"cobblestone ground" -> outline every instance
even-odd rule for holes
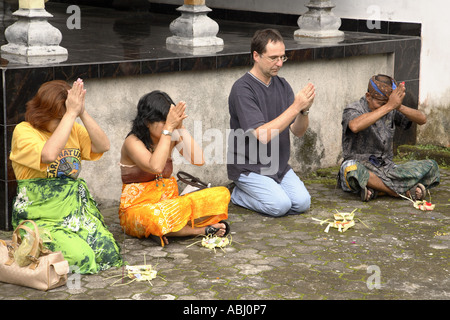
[[[373,300],[450,299],[449,257],[450,253],[450,170],[441,170],[441,185],[432,191],[432,203],[437,204],[434,211],[423,212],[413,208],[410,201],[382,197],[368,203],[362,203],[357,196],[337,190],[330,177],[336,175],[332,168],[328,176],[305,179],[305,183],[312,196],[312,206],[310,211],[302,215],[279,218],[266,217],[230,204],[229,219],[232,230],[232,244],[224,249],[215,252],[193,243],[199,239],[172,239],[170,244],[163,249],[148,239],[137,239],[124,235],[120,229],[116,208],[101,209],[109,227],[121,244],[125,260],[131,265],[144,264],[144,259],[157,270],[159,276],[150,283],[136,281],[127,285],[128,278],[121,282],[122,268],[114,268],[95,275],[69,276],[70,288],[65,286],[45,292],[0,282],[0,299],[56,299],[61,300],[98,299],[209,300],[235,300],[344,299]],[[350,212],[356,209],[356,225],[343,234],[332,228],[324,233],[325,226],[311,218],[326,219],[331,218],[336,209],[342,212]],[[11,232],[0,232],[0,239],[10,239]]]

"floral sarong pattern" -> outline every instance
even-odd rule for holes
[[[61,251],[73,270],[80,273],[96,273],[114,266],[122,266],[122,261],[119,245],[106,227],[103,217],[98,209],[95,200],[91,197],[84,179],[61,178],[42,178],[18,180],[18,192],[13,206],[12,223],[14,228],[24,220],[34,220],[38,227],[49,231],[53,240],[46,245],[51,251]]]
[[[119,211],[120,222],[123,229],[128,235],[135,236],[141,238],[153,235],[161,237],[169,233],[179,231],[189,223],[192,227],[204,227],[228,218],[228,206],[230,199],[230,194],[227,188],[223,187],[213,187],[187,194],[183,196],[179,196],[177,183],[175,177],[171,178],[141,183],[124,184],[122,190],[121,201]]]

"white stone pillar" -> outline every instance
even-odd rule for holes
[[[49,59],[40,59],[37,57],[58,56],[63,56],[55,60],[67,59],[67,50],[59,45],[62,39],[62,35],[60,31],[47,22],[47,19],[54,16],[45,10],[44,0],[19,0],[19,9],[12,14],[18,18],[18,21],[8,27],[5,31],[5,37],[8,43],[0,48],[3,54],[27,57],[36,57],[38,61],[47,62]],[[56,58],[50,58],[52,62]]]
[[[335,16],[331,11],[335,6],[330,0],[311,0],[308,4],[304,5],[309,9],[306,13],[299,17],[298,22],[300,29],[296,30],[294,34],[297,37],[328,38],[337,37],[343,37],[344,35],[343,31],[338,30],[341,25],[341,19]]]
[[[207,13],[213,11],[207,7],[204,0],[184,0],[184,5],[178,8],[177,11],[181,12],[181,16],[175,20],[170,25],[170,30],[173,36],[166,38],[166,44],[169,45],[192,47],[222,46],[224,43],[222,39],[216,36],[219,30],[219,25],[213,20],[207,16]]]

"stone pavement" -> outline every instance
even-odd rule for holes
[[[229,219],[232,230],[232,244],[223,250],[212,251],[193,243],[200,239],[172,239],[169,245],[162,249],[149,239],[136,239],[123,234],[118,221],[117,208],[101,208],[108,226],[120,243],[125,260],[131,265],[150,264],[157,270],[159,276],[151,282],[134,282],[127,285],[128,279],[121,280],[122,268],[111,269],[94,275],[70,275],[69,285],[45,292],[0,282],[0,299],[51,300],[112,300],[117,299],[146,300],[261,300],[307,300],[330,299],[382,300],[450,299],[450,205],[450,170],[441,170],[441,185],[431,191],[432,201],[436,206],[434,211],[423,212],[413,208],[412,203],[405,200],[382,197],[368,203],[362,203],[357,196],[336,190],[334,180],[338,168],[331,168],[303,178],[312,198],[312,208],[303,215],[274,218],[266,217],[230,204]],[[356,225],[343,234],[332,228],[324,233],[325,226],[311,218],[330,219],[337,208],[341,213],[356,210]],[[10,239],[11,232],[0,232],[0,239]],[[113,285],[118,279],[120,286]]]

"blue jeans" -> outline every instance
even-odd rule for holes
[[[231,197],[231,201],[235,204],[249,209],[255,211],[275,217],[280,217],[289,214],[298,214],[304,212],[310,208],[311,198],[303,183],[291,168],[283,178],[280,184],[275,181],[271,178],[255,173],[250,173],[249,175],[241,174],[238,180],[234,181],[236,186],[233,191]]]

